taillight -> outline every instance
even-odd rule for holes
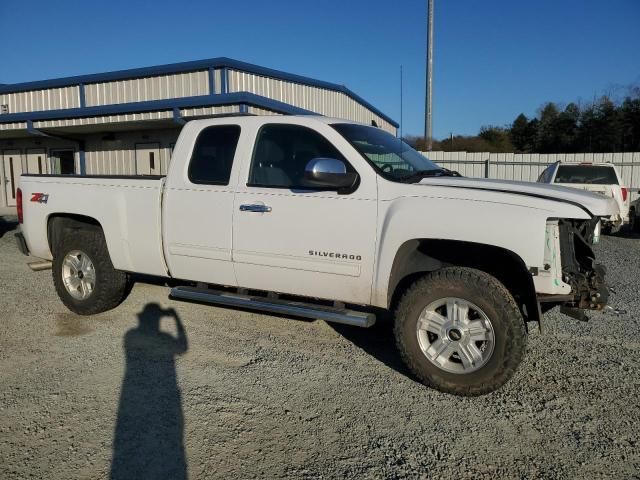
[[[628,194],[628,189],[625,187],[621,187],[622,196],[622,200],[625,201],[627,200]]]
[[[22,196],[22,192],[20,188],[18,188],[16,194],[17,214],[19,223],[22,224],[23,222],[23,207]]]

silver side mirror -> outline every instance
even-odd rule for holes
[[[313,159],[306,165],[305,172],[305,178],[311,186],[329,188],[339,190],[352,188],[355,185],[358,177],[355,172],[348,172],[346,165],[343,161],[330,158],[319,157]]]

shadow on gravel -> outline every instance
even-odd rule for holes
[[[375,325],[369,328],[360,328],[337,324],[328,323],[335,331],[370,355],[397,372],[414,381],[416,381],[409,370],[403,362],[395,344],[395,340],[393,332],[393,323],[390,319],[384,318],[379,318]]]
[[[608,236],[620,238],[639,239],[640,239],[640,233],[634,232],[627,228]]]
[[[5,217],[0,216],[0,237],[1,239],[4,235],[4,234],[13,230],[16,229],[16,228],[18,224],[17,220],[5,218]]]
[[[138,315],[139,325],[125,333],[124,346],[126,358],[126,369],[122,385],[113,442],[113,454],[110,479],[166,479],[179,480],[187,478],[187,468],[183,437],[184,423],[180,390],[177,383],[175,357],[186,352],[188,347],[187,336],[177,312],[173,309],[162,309],[157,303],[148,303]],[[175,320],[177,336],[160,331],[160,320],[167,317]]]

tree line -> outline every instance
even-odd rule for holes
[[[472,136],[457,135],[446,139],[433,141],[433,150],[440,151],[543,153],[625,152],[640,151],[640,86],[630,87],[628,94],[623,99],[616,101],[605,95],[588,104],[582,105],[572,102],[565,106],[552,102],[547,102],[540,107],[536,116],[529,118],[523,113],[519,114],[511,124],[503,127],[490,125],[481,127],[478,135]],[[409,137],[404,139],[419,150],[425,151],[426,143],[423,137]]]

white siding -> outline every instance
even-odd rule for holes
[[[226,106],[215,106],[207,107],[187,108],[181,109],[181,115],[188,118],[191,117],[204,117],[218,115],[240,113],[240,105],[228,105]]]
[[[251,114],[252,115],[281,115],[280,113],[257,107],[249,106],[248,109],[247,113]]]
[[[25,122],[15,122],[17,123],[0,124],[0,130],[18,130],[23,129],[23,130],[27,128],[27,126]]]
[[[369,124],[373,120],[382,128],[394,134],[397,130],[391,124],[342,92],[306,85],[240,71],[229,69],[228,92],[249,92],[327,116],[347,119]]]
[[[84,125],[94,125],[112,123],[153,120],[161,120],[170,119],[174,116],[172,111],[161,111],[157,112],[152,112],[112,115],[93,117],[76,118],[56,120],[51,120],[37,121],[33,122],[34,128],[41,128],[64,127]]]
[[[115,81],[91,84],[85,85],[85,98],[86,106],[93,106],[128,103],[175,98],[205,95],[209,94],[209,87],[208,70],[201,71]]]
[[[68,86],[70,87],[55,88],[12,93],[0,94],[0,104],[7,104],[9,109],[8,113],[32,112],[63,109],[76,108],[80,106],[79,90],[78,86]]]

